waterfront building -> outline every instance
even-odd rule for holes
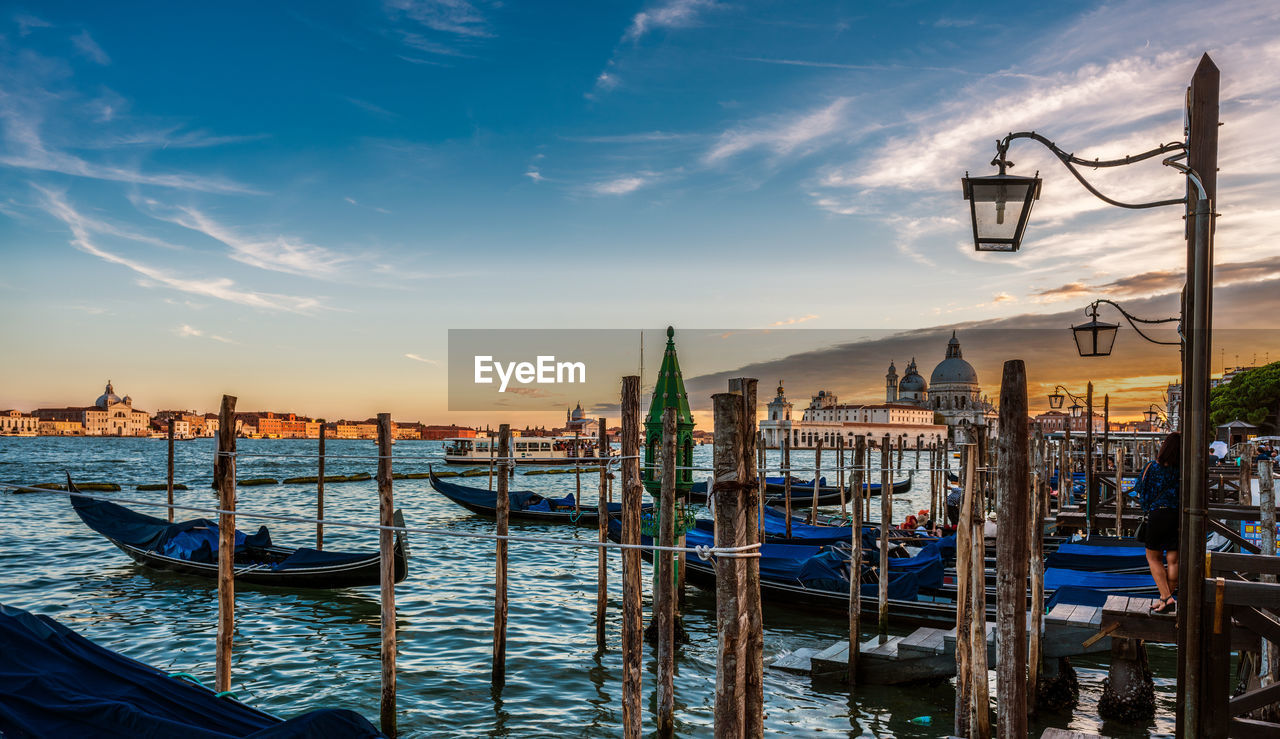
[[[33,414],[42,421],[75,422],[84,425],[84,435],[95,436],[148,436],[150,424],[150,413],[133,408],[131,398],[127,395],[122,398],[115,394],[112,383],[108,381],[103,394],[99,396],[92,406],[37,409]]]
[[[945,424],[937,423],[933,411],[910,404],[891,402],[879,404],[840,404],[837,394],[822,389],[812,397],[799,420],[792,418],[793,405],[786,397],[783,385],[780,380],[776,396],[766,406],[767,418],[759,424],[767,447],[777,448],[789,437],[792,448],[814,448],[820,440],[826,448],[832,448],[842,436],[846,446],[851,447],[859,436],[868,438],[869,443],[878,444],[887,433],[895,445],[911,447],[941,442],[947,438],[948,430]]]
[[[579,401],[574,409],[566,409],[566,424],[562,435],[568,436],[577,435],[581,437],[591,437],[598,436],[599,430],[599,424],[598,419],[588,418]]]
[[[85,427],[83,423],[79,421],[63,420],[49,420],[41,419],[39,422],[37,432],[39,436],[85,436]]]
[[[1087,429],[1087,414],[1083,413],[1075,418],[1065,411],[1051,410],[1033,417],[1032,421],[1040,427],[1046,433],[1062,432],[1068,428],[1074,433],[1085,433]],[[1093,433],[1102,435],[1105,425],[1104,416],[1095,413],[1093,417]]]
[[[11,435],[30,436],[38,433],[40,420],[33,415],[24,414],[17,410],[5,410],[0,412],[0,435]]]
[[[421,434],[421,438],[425,440],[443,440],[449,438],[477,438],[477,431],[472,428],[453,425],[428,425],[423,427]]]

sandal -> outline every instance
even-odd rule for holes
[[[1162,600],[1158,606],[1151,608],[1154,613],[1161,614],[1171,614],[1176,612],[1176,596],[1171,595],[1166,599]]]

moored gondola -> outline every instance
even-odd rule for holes
[[[118,504],[81,493],[68,476],[68,488],[73,509],[88,527],[106,538],[140,564],[153,568],[213,579],[218,577],[218,521],[203,518],[173,523],[133,511]],[[264,526],[251,536],[236,530],[235,579],[239,583],[297,588],[341,588],[379,585],[380,581],[380,556],[378,552],[345,552],[276,546],[272,543],[268,529]],[[408,551],[404,533],[397,532],[395,538],[395,579],[398,583],[407,576]],[[395,513],[395,525],[404,526],[403,515],[398,509]]]
[[[820,478],[818,486],[818,506],[840,505],[843,500],[847,501],[854,497],[848,487],[842,492],[841,487],[825,484],[825,478]],[[814,486],[813,481],[793,479],[791,486],[791,508],[803,508],[812,505]],[[776,477],[766,477],[765,494],[765,504],[770,505],[781,504],[786,493],[785,479]],[[698,503],[706,503],[707,481],[694,483],[688,497],[689,502]],[[909,492],[913,484],[913,476],[909,474],[907,479],[892,482],[892,490],[895,495]],[[864,486],[864,497],[880,495],[881,484],[877,482]]]
[[[546,498],[532,490],[508,491],[510,504],[509,513],[510,520],[521,520],[588,525],[598,525],[599,515],[596,505],[580,506],[576,511],[572,494],[560,499]],[[444,481],[431,470],[430,481],[431,487],[451,501],[476,514],[491,517],[496,516],[497,492],[492,490],[471,487]],[[608,507],[610,514],[621,514],[621,503],[610,503]],[[644,504],[643,509],[652,509],[652,504]]]

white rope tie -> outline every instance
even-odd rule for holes
[[[631,549],[693,553],[706,560],[699,550],[706,549],[708,555],[736,558],[758,558],[760,543],[738,547],[685,547],[635,544],[513,535],[486,534],[429,528],[388,526],[247,511],[229,510],[96,495],[5,483],[0,483],[0,487],[36,494],[78,496],[107,502],[175,509],[201,513],[309,524],[317,524],[383,531],[413,533],[425,535],[545,544],[570,547]]]

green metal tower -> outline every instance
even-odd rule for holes
[[[643,481],[646,489],[655,499],[659,496],[661,488],[661,474],[662,418],[665,408],[676,408],[676,435],[677,455],[676,492],[678,498],[685,499],[691,489],[693,480],[692,469],[694,423],[676,353],[673,326],[667,328],[667,343],[662,363],[659,370],[649,413],[645,422],[645,445]]]

